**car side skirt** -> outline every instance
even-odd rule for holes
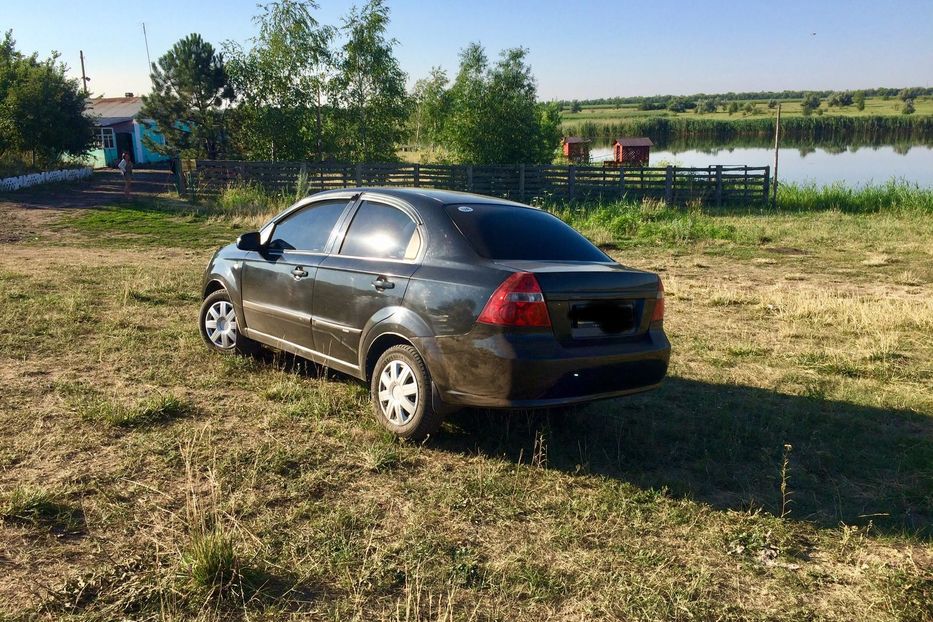
[[[241,332],[248,338],[280,350],[285,351],[309,360],[321,366],[331,368],[358,378],[363,379],[360,367],[311,349],[300,346],[283,339],[245,327]]]

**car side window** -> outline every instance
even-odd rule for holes
[[[384,204],[364,201],[357,211],[347,231],[343,245],[340,251],[341,255],[386,259],[415,259],[419,253],[422,241],[415,222],[401,210]]]
[[[302,209],[276,224],[272,234],[272,239],[269,244],[269,248],[281,250],[294,250],[310,252],[323,252],[336,222],[349,202],[345,199],[316,203]]]

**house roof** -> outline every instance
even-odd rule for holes
[[[566,144],[589,143],[591,140],[581,137],[571,136],[570,137],[566,137],[562,140]]]
[[[134,119],[142,108],[143,104],[141,97],[119,97],[117,98],[97,98],[88,100],[86,110],[91,116],[100,117],[97,121],[97,126],[106,127]]]
[[[651,147],[653,144],[649,137],[622,137],[613,141],[613,144],[619,144],[624,147]]]

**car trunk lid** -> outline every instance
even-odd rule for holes
[[[498,264],[509,269],[533,273],[544,295],[555,336],[564,343],[576,343],[612,339],[624,340],[638,337],[648,330],[651,316],[657,297],[659,279],[655,274],[630,268],[614,263],[556,262],[524,261],[505,261]]]

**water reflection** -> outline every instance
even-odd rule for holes
[[[780,177],[783,182],[827,184],[839,182],[852,185],[882,183],[894,178],[933,188],[933,148],[924,145],[897,144],[882,146],[850,145],[797,145],[782,147],[779,154]],[[732,145],[720,145],[685,149],[671,146],[651,152],[650,165],[670,164],[687,167],[704,167],[715,165],[773,166],[774,154],[773,149],[762,146],[745,147]],[[591,158],[594,163],[612,159],[612,152],[608,144],[596,143],[591,150]]]

